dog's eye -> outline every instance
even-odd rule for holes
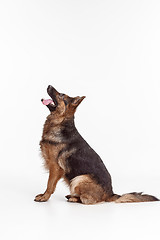
[[[60,93],[59,95],[63,100],[66,106],[68,103],[64,98],[65,94]]]

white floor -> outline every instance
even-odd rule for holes
[[[67,188],[63,182],[59,182],[55,193],[49,201],[45,203],[38,203],[33,201],[35,195],[44,191],[47,178],[47,174],[42,174],[39,178],[31,176],[3,176],[0,183],[1,184],[0,213],[0,239],[28,239],[80,239],[100,239],[104,238],[109,240],[116,239],[159,239],[160,235],[160,202],[145,203],[125,204],[106,203],[89,206],[73,203],[69,203],[65,200],[64,196],[69,193]],[[146,185],[147,193],[151,193],[160,196],[160,191],[158,187],[158,179],[153,178],[150,182],[150,185],[148,179],[142,179],[139,188]],[[128,190],[130,184],[130,191],[135,190],[135,180],[131,179],[121,179],[118,184],[121,185],[120,190]],[[115,188],[119,189],[115,180]]]

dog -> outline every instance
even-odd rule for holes
[[[112,187],[111,177],[100,157],[89,145],[82,137],[76,129],[74,121],[74,115],[78,105],[82,102],[85,97],[70,97],[65,94],[60,93],[53,87],[50,84],[47,89],[48,95],[52,98],[47,100],[43,99],[41,100],[43,104],[47,106],[51,114],[48,116],[44,125],[42,137],[40,144],[41,153],[45,161],[45,166],[49,171],[49,175],[47,188],[44,194],[40,194],[35,197],[35,201],[40,202],[46,202],[54,192],[58,181],[63,178],[70,188],[70,195],[65,196],[69,202],[74,202],[86,204],[94,204],[102,202],[112,202],[121,203],[136,202],[159,201],[156,197],[146,194],[134,192],[122,195],[114,194]]]

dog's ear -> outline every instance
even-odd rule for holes
[[[75,97],[72,102],[72,104],[76,109],[78,106],[82,101],[85,97],[86,96],[78,97],[80,96],[76,97]]]

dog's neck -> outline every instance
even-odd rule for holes
[[[64,128],[71,129],[75,128],[74,115],[72,118],[64,120],[62,123],[62,125]]]
[[[65,119],[61,124],[57,125],[51,124],[51,121],[49,124],[48,121],[45,123],[42,137],[42,140],[53,141],[57,143],[60,143],[67,140],[68,142],[70,138],[71,140],[75,139],[79,134],[75,126],[74,119],[74,115],[73,117],[69,119]]]

